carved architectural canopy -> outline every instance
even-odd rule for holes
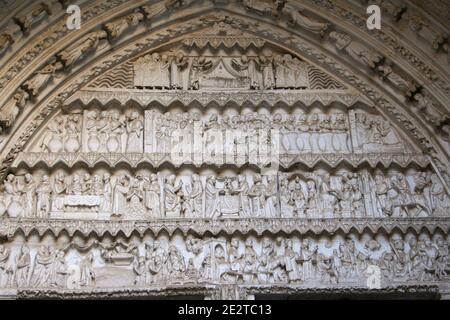
[[[33,1],[0,1],[0,297],[62,297],[193,296],[211,299],[253,299],[259,296],[369,292],[372,288],[382,293],[424,292],[448,299],[450,292],[450,84],[450,44],[448,18],[443,0],[427,4],[413,0],[375,0],[382,10],[382,29],[367,30],[367,0],[252,0],[76,1],[81,9],[81,30],[69,30],[66,24],[68,1],[47,0]]]

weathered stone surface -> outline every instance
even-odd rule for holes
[[[448,297],[449,277],[450,177],[449,168],[450,71],[448,57],[448,32],[439,20],[431,21],[436,7],[420,8],[399,0],[376,1],[384,13],[382,30],[367,31],[360,12],[369,2],[360,0],[344,3],[333,1],[161,1],[153,3],[97,0],[82,10],[83,30],[66,33],[63,10],[56,4],[40,4],[10,15],[0,29],[0,273],[0,296],[21,298],[154,297],[192,296],[208,299],[252,299],[269,295],[332,295],[347,297],[366,295]],[[46,42],[32,35],[42,32]],[[432,56],[443,63],[430,63]]]

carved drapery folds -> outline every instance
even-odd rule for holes
[[[137,173],[126,172],[114,174],[108,172],[79,170],[68,175],[60,171],[40,176],[26,172],[21,176],[10,174],[5,181],[0,199],[0,215],[12,218],[71,219],[154,220],[169,218],[177,219],[274,218],[320,219],[327,218],[380,218],[447,217],[450,207],[448,195],[438,175],[429,171],[419,171],[407,174],[400,172],[385,174],[371,170],[349,171],[343,170],[335,174],[317,171],[283,173],[262,175],[258,173],[250,174],[238,173],[234,175],[192,173],[184,175],[172,173],[141,171]]]

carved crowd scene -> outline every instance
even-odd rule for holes
[[[64,235],[56,239],[48,237],[39,241],[39,237],[31,236],[27,239],[16,235],[15,241],[0,244],[0,288],[90,289],[107,286],[120,287],[226,284],[249,286],[273,284],[297,286],[319,285],[364,287],[368,277],[374,276],[379,286],[396,283],[431,283],[448,279],[450,272],[449,240],[441,233],[430,234],[425,232],[419,234],[363,235],[359,237],[353,234],[328,236],[252,237],[206,237],[200,238],[190,235],[184,236],[177,234],[170,237],[166,235],[125,238],[103,238],[73,239],[70,243]]]
[[[183,174],[169,171],[153,172],[142,170],[135,173],[123,171],[113,174],[105,170],[89,171],[81,169],[69,174],[57,170],[50,175],[40,173],[34,174],[8,175],[3,185],[3,191],[0,195],[0,216],[19,218],[57,219],[61,218],[80,219],[142,220],[171,219],[282,218],[304,219],[388,217],[392,218],[447,217],[450,211],[449,197],[438,175],[430,171],[404,172],[400,171],[387,173],[367,170],[353,171],[342,169],[334,173],[318,170],[307,172],[281,172],[264,175],[247,171],[235,173],[195,173]]]

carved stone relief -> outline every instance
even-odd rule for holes
[[[80,239],[55,238],[38,239],[34,236],[26,239],[16,236],[13,241],[0,244],[0,288],[79,289],[134,287],[169,287],[174,285],[199,286],[223,284],[227,285],[252,286],[269,284],[288,287],[325,285],[332,287],[352,286],[356,287],[365,286],[372,272],[379,272],[380,287],[396,284],[419,283],[434,283],[448,279],[449,272],[448,261],[448,240],[440,233],[401,234],[395,233],[388,235],[376,235],[364,234],[359,237],[354,234],[344,235],[340,234],[330,237],[306,237],[290,236],[286,238],[276,237],[232,237],[228,239],[221,237],[196,238],[191,235],[184,237],[180,235],[136,238],[90,238],[84,241]]]

